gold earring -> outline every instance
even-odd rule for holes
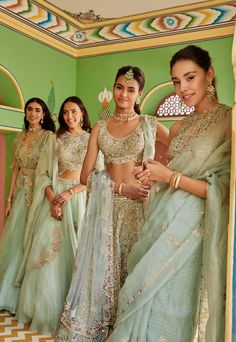
[[[212,83],[212,81],[209,81],[207,88],[207,99],[211,100],[215,100],[216,98],[215,93],[216,95],[216,91],[215,88]]]

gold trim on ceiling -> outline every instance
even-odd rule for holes
[[[235,23],[233,22],[221,27],[214,27],[181,33],[168,33],[165,35],[152,38],[141,39],[135,38],[132,41],[117,43],[112,42],[90,47],[76,48],[69,45],[29,25],[5,13],[0,11],[0,22],[4,24],[4,25],[22,33],[46,45],[66,54],[76,58],[93,56],[105,54],[122,52],[134,50],[153,48],[160,46],[164,46],[172,44],[178,44],[192,41],[196,41],[208,39],[217,38],[228,36],[233,36]]]

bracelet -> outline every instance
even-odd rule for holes
[[[171,187],[174,187],[178,174],[178,171],[174,171],[171,177],[170,178],[169,183]]]
[[[125,183],[121,183],[119,186],[118,190],[118,194],[121,195],[122,195],[122,191],[123,185]]]
[[[75,192],[74,191],[71,187],[69,190],[68,188],[68,190],[72,196],[73,196]]]
[[[174,172],[171,177],[169,182],[170,186],[174,188],[174,189],[178,189],[179,184],[180,180],[180,179],[182,175],[179,171],[174,171]]]
[[[179,184],[182,174],[179,172],[175,182],[175,185],[174,186],[176,190],[179,188]]]

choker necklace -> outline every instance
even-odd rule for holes
[[[113,114],[114,119],[120,121],[129,121],[134,119],[135,117],[136,119],[137,113],[135,111],[131,112],[122,112],[124,113],[116,112],[116,110]]]
[[[30,125],[28,129],[29,131],[30,132],[35,133],[39,132],[42,128],[41,126],[37,127],[30,127]]]

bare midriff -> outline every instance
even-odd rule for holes
[[[133,162],[129,162],[127,163],[118,164],[116,163],[109,163],[106,168],[112,179],[115,183],[138,184],[137,183],[137,181],[134,175],[133,174],[134,168],[141,165],[142,163]]]
[[[61,175],[60,173],[60,178],[67,179],[80,180],[80,173],[82,172],[78,171],[73,171],[65,170]]]

